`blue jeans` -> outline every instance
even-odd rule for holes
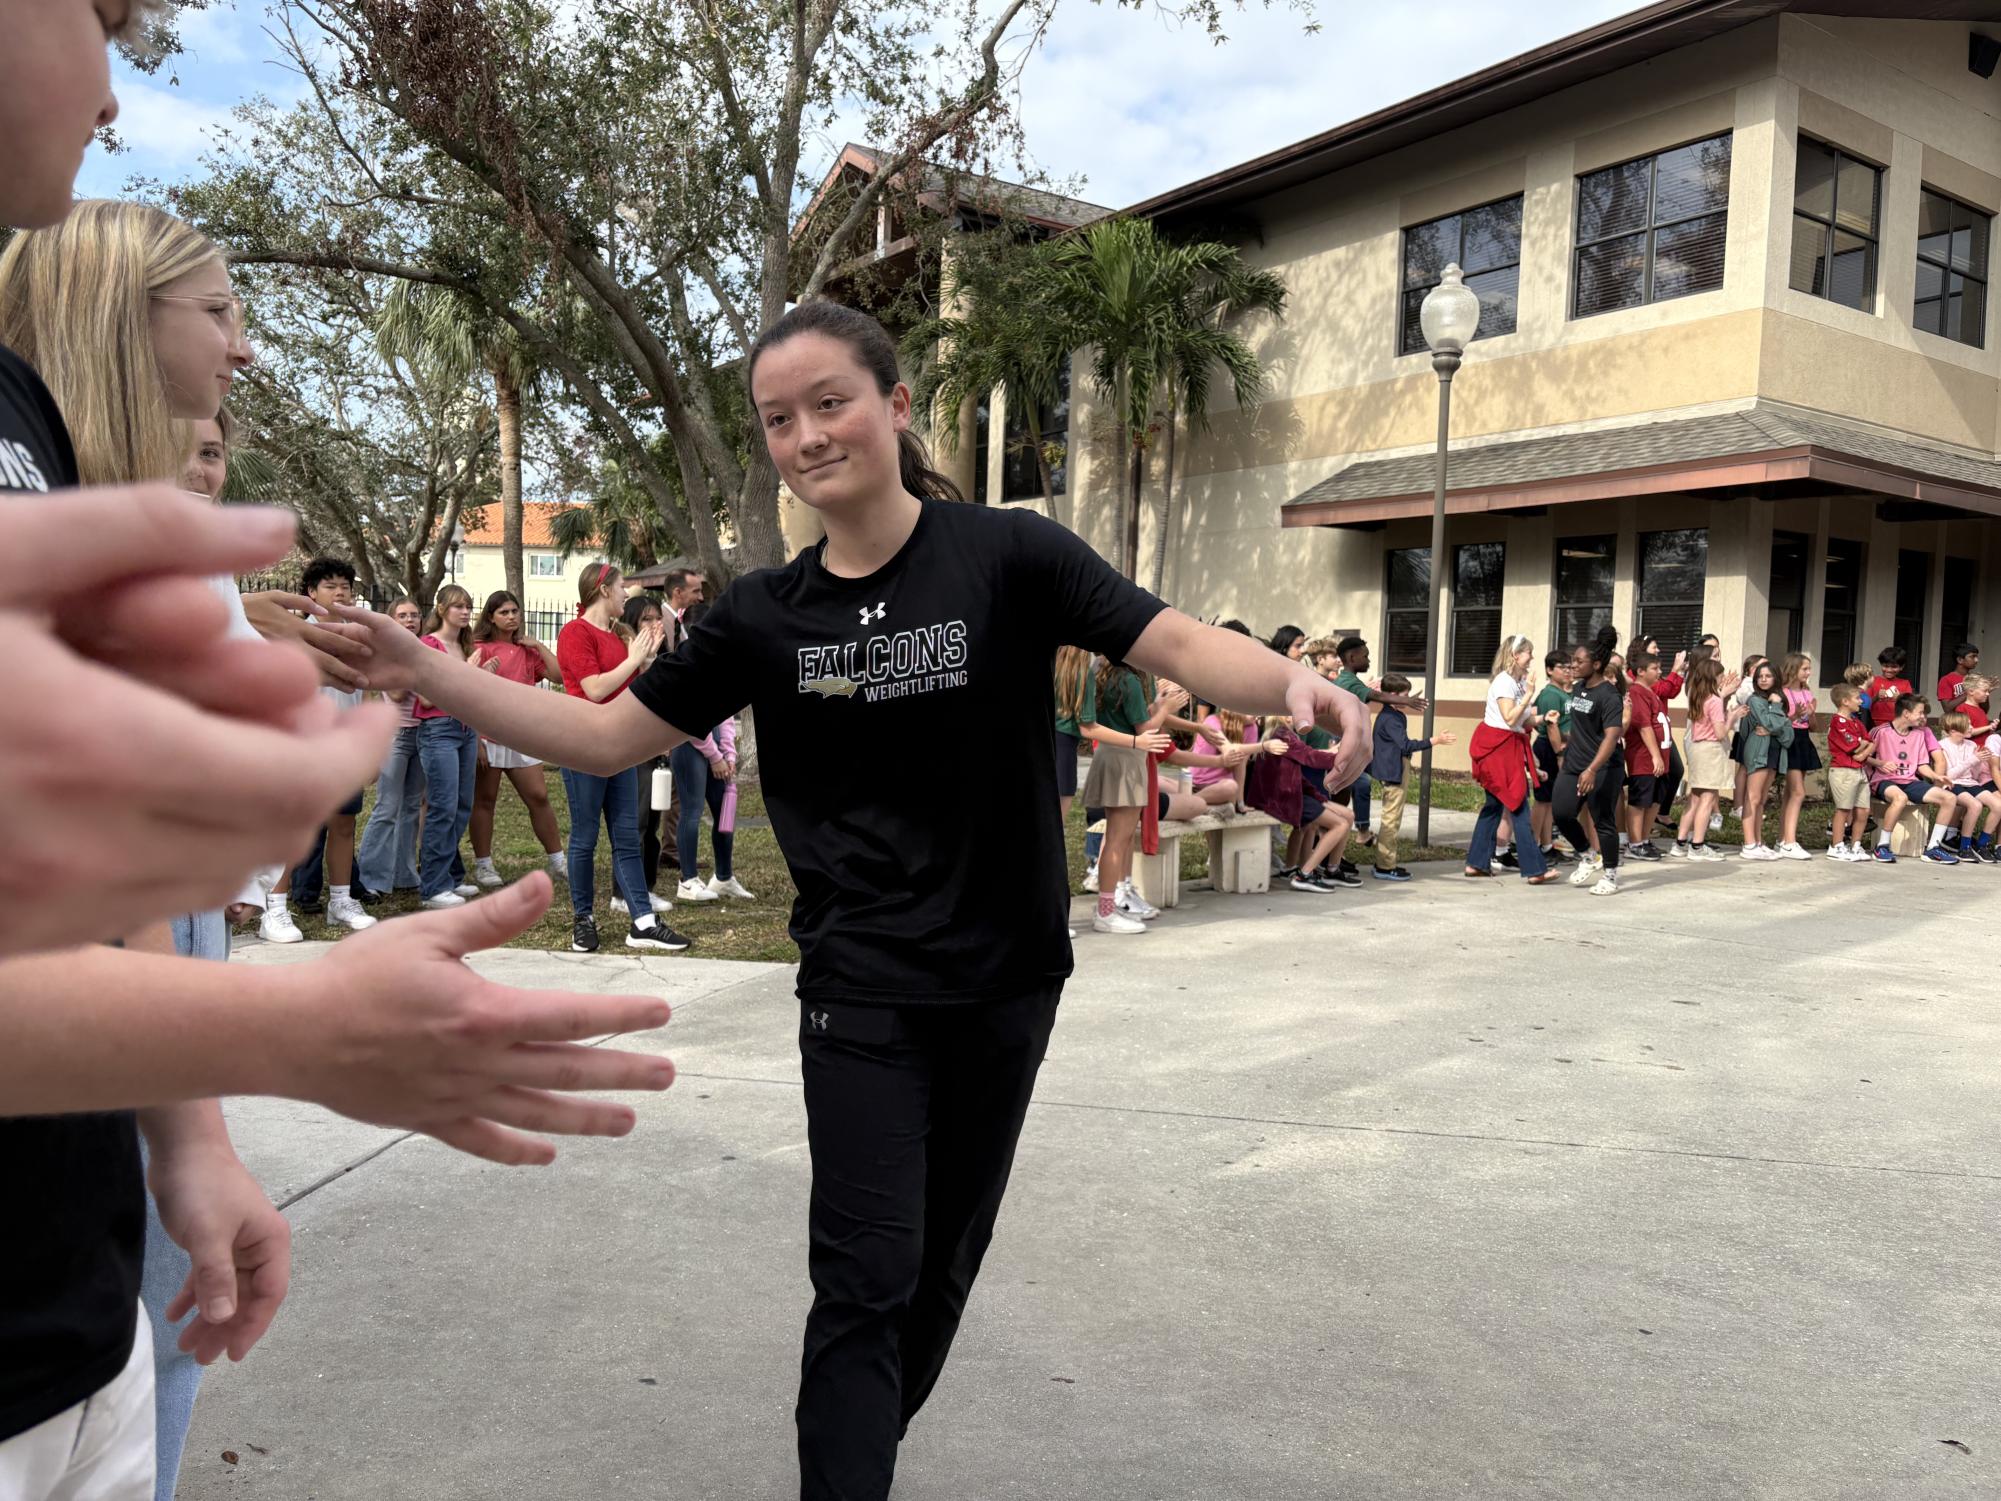
[[[1532,830],[1531,813],[1532,798],[1525,797],[1519,807],[1507,810],[1497,797],[1488,792],[1476,822],[1467,856],[1467,865],[1474,870],[1489,870],[1495,855],[1498,830],[1503,813],[1510,817],[1515,837],[1515,847],[1522,877],[1526,879],[1544,874],[1546,866],[1541,850]]]
[[[639,773],[631,767],[610,777],[594,776],[564,768],[561,773],[569,808],[570,826],[567,847],[568,880],[574,916],[591,915],[594,903],[595,857],[600,819],[609,831],[616,885],[634,920],[652,910],[640,852],[637,779]]]
[[[181,1290],[192,1268],[191,1258],[166,1233],[149,1190],[141,1291],[141,1299],[152,1327],[155,1374],[156,1443],[156,1501],[173,1501],[183,1450],[203,1372],[193,1356],[179,1351],[178,1337],[193,1315],[192,1311],[178,1323],[168,1323],[162,1311]],[[176,952],[185,957],[224,962],[229,955],[229,926],[222,911],[179,915],[169,920]],[[142,1136],[142,1158],[147,1152]]]
[[[385,893],[419,886],[416,852],[417,831],[423,806],[425,782],[419,751],[419,724],[399,728],[378,778],[376,803],[358,848],[356,863],[359,881],[371,891]]]
[[[419,724],[419,754],[426,787],[426,796],[420,871],[420,892],[426,900],[452,889],[464,871],[458,848],[469,824],[474,796],[478,736],[470,727],[448,716],[423,720]]]
[[[719,825],[726,783],[711,776],[707,760],[693,744],[685,743],[674,747],[669,757],[680,811],[676,837],[682,879],[689,880],[697,877],[699,838],[702,808],[706,801],[714,825]],[[717,827],[713,833],[716,878],[728,881],[733,875],[733,833],[723,833]]]

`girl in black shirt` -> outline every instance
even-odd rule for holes
[[[1571,728],[1553,797],[1555,822],[1575,849],[1585,850],[1588,842],[1578,814],[1587,806],[1597,833],[1598,853],[1583,855],[1571,879],[1573,886],[1591,884],[1593,894],[1616,894],[1620,852],[1616,824],[1617,807],[1624,780],[1622,753],[1623,696],[1607,669],[1615,655],[1617,632],[1606,626],[1590,646],[1578,648],[1574,668],[1574,685],[1570,704]]]
[[[1183,617],[1122,577],[1076,535],[1029,511],[962,504],[908,430],[911,408],[889,336],[866,314],[828,302],[799,305],[764,334],[745,360],[751,398],[780,478],[825,521],[826,539],[785,566],[740,576],[678,648],[601,706],[465,672],[365,611],[346,616],[371,628],[373,686],[409,686],[507,744],[588,772],[615,772],[752,707],[766,806],[798,891],[790,929],[801,950],[799,1039],[813,1174],[809,1266],[814,1289],[797,1411],[803,1497],[879,1501],[889,1493],[899,1439],[937,1380],[993,1228],[1070,959],[1064,835],[1059,818],[1051,676],[1057,647],[1072,643],[1246,713],[1322,724],[1342,739],[1330,786],[1346,786],[1366,763],[1370,736],[1357,698],[1247,638]],[[912,758],[886,768],[884,749],[928,742],[942,723],[978,728],[996,777],[979,821],[964,818],[965,770],[958,758]]]

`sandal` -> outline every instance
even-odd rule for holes
[[[1475,869],[1471,867],[1466,867],[1463,873],[1466,878],[1493,878],[1493,872],[1489,869]]]
[[[1542,885],[1556,882],[1559,878],[1559,873],[1552,871],[1546,871],[1540,875],[1524,878],[1525,882],[1532,885]]]

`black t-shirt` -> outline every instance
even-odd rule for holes
[[[1580,774],[1590,766],[1608,732],[1614,737],[1615,748],[1611,759],[1617,759],[1620,753],[1616,747],[1622,735],[1623,696],[1614,682],[1608,679],[1592,688],[1574,688],[1570,700],[1571,729],[1566,744],[1562,768],[1565,773]]]
[[[680,646],[632,684],[634,697],[675,728],[698,735],[748,704],[753,708],[763,789],[774,830],[798,889],[790,930],[801,951],[800,997],[894,1004],[1009,997],[1069,975],[1066,861],[1056,785],[1051,684],[1055,649],[1071,643],[1119,660],[1165,605],[1123,578],[1078,537],[1035,513],[927,500],[912,535],[895,557],[868,578],[844,579],[827,572],[811,548],[784,566],[737,579]]]
[[[0,1239],[0,1441],[24,1431],[84,1400],[118,1376],[133,1348],[145,1220],[142,1178],[134,1116],[124,1113],[0,1119],[0,1202],[11,1207],[17,1229]],[[0,346],[0,492],[43,491],[76,486],[77,476],[68,433],[45,387],[26,364]]]

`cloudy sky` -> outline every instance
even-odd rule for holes
[[[1082,197],[1118,207],[1349,120],[1635,7],[1633,0],[1362,0],[1319,0],[1320,33],[1305,37],[1297,12],[1251,8],[1230,18],[1230,43],[1216,48],[1195,28],[1179,28],[1157,8],[1062,0],[1041,54],[1030,61],[1023,75],[1022,100],[1030,150],[1054,177],[1083,177]],[[116,158],[94,151],[79,186],[87,194],[115,194],[133,174],[175,179],[194,171],[206,130],[240,100],[260,92],[289,100],[299,81],[276,63],[261,0],[239,0],[192,16],[186,26],[187,56],[177,60],[178,87],[166,77],[119,76],[120,131],[131,149]],[[822,165],[840,142],[820,141]]]

